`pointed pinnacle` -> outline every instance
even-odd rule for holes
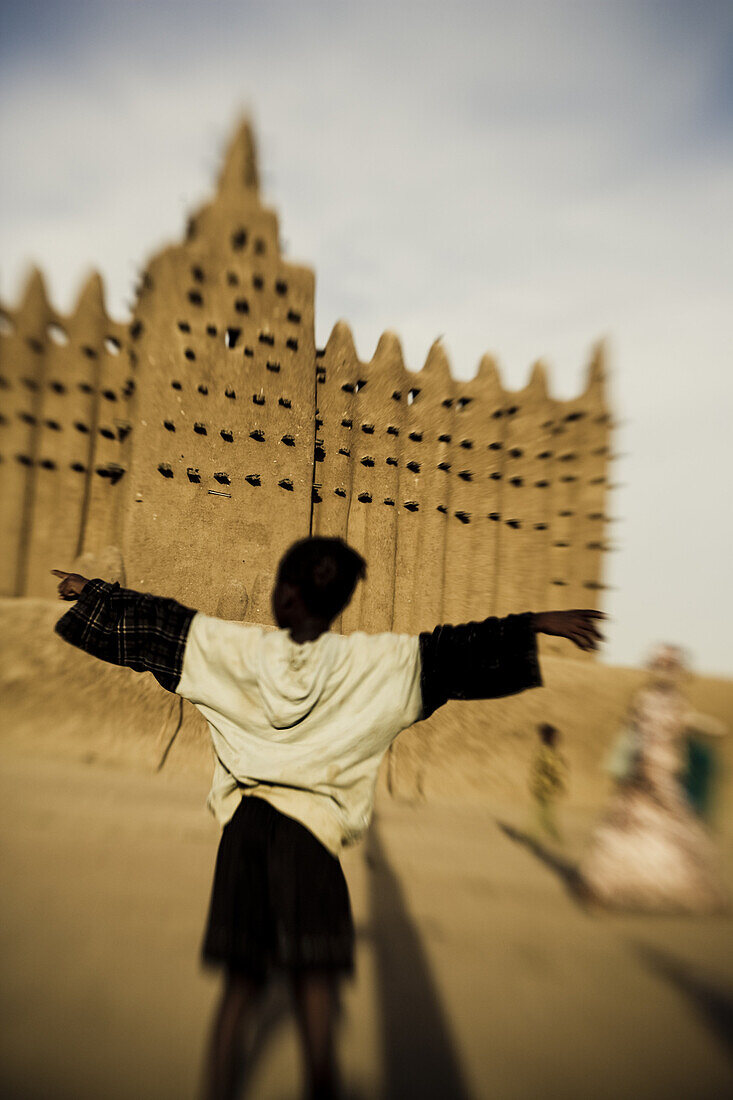
[[[548,379],[546,367],[542,361],[538,360],[532,366],[529,379],[526,390],[531,391],[533,395],[542,398],[548,397]]]
[[[451,372],[450,361],[441,336],[434,340],[428,351],[422,370],[436,376],[444,379],[446,385],[450,385],[452,379]]]
[[[398,365],[404,369],[405,366],[401,342],[398,335],[390,329],[381,334],[374,353],[372,357],[372,363],[396,360]]]
[[[98,272],[92,270],[82,285],[73,308],[72,315],[77,316],[83,313],[93,314],[105,312],[104,295],[104,288],[102,278]]]
[[[218,182],[218,191],[240,191],[244,189],[257,191],[259,187],[259,179],[256,149],[252,125],[249,119],[245,118],[240,123],[227,149]]]
[[[481,357],[475,378],[475,382],[483,389],[492,390],[503,392],[503,388],[498,365],[494,357],[487,353]]]
[[[358,361],[353,335],[348,323],[339,319],[334,326],[328,339],[326,347],[326,357],[330,360],[337,357],[341,360],[355,365]]]
[[[605,390],[606,372],[605,362],[606,356],[606,348],[605,341],[601,340],[593,348],[587,370],[586,393],[593,391],[601,398],[604,394]]]
[[[29,272],[23,287],[19,312],[23,312],[32,321],[42,322],[50,312],[50,308],[44,279],[40,270],[34,266]]]

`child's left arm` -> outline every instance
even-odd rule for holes
[[[419,635],[421,692],[423,704],[422,718],[426,718],[450,699],[470,700],[503,697],[542,685],[536,638],[537,634],[544,633],[567,638],[583,650],[595,650],[602,639],[594,621],[606,617],[593,609],[519,614],[456,625],[442,625]]]
[[[55,625],[55,632],[71,644],[106,662],[130,667],[139,672],[149,671],[167,691],[175,692],[181,677],[185,647],[191,622],[197,612],[172,599],[122,588],[117,582],[111,583],[97,578],[88,580],[80,575],[52,569],[53,574],[61,578],[59,589],[59,598],[78,601]]]

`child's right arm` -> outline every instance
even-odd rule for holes
[[[138,672],[149,671],[167,691],[175,692],[180,681],[186,644],[192,620],[197,612],[172,599],[123,588],[117,582],[111,583],[98,578],[89,580],[78,575],[59,570],[51,571],[60,578],[59,594],[62,599],[77,601],[55,624],[55,630],[65,641],[106,662],[129,667]]]

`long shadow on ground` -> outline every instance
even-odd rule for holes
[[[723,986],[698,972],[691,966],[673,955],[654,946],[638,942],[634,946],[645,965],[675,988],[688,1002],[706,1026],[724,1045],[733,1056],[733,988]]]
[[[533,855],[558,876],[575,900],[583,901],[582,880],[577,865],[559,853],[542,843],[538,838],[507,823],[498,820],[499,828],[513,841],[526,847]]]
[[[267,1057],[269,1050],[279,1031],[290,1023],[294,1023],[295,1015],[291,991],[287,980],[284,975],[278,974],[271,979],[258,1005],[254,1021],[247,1031],[243,1045],[246,1054],[239,1076],[237,1097],[241,1100],[256,1100],[252,1087],[260,1062]],[[361,1093],[357,1091],[347,1081],[339,1095],[344,1100],[365,1100]],[[339,1017],[343,1012],[343,1005],[339,997],[338,1012]],[[357,928],[357,939],[363,934]]]
[[[371,921],[376,964],[384,1066],[383,1100],[409,1100],[415,1096],[425,1100],[468,1100],[470,1094],[452,1043],[448,1021],[432,976],[426,953],[416,929],[409,916],[399,881],[387,860],[379,836],[377,826],[373,825],[368,836],[366,854],[370,875]]]
[[[452,1043],[448,1021],[432,976],[429,963],[418,933],[408,913],[401,886],[386,858],[376,825],[372,825],[366,844],[366,859],[370,874],[370,917],[368,929],[357,928],[357,938],[368,937],[374,948],[377,977],[377,1010],[379,1014],[384,1077],[379,1094],[380,1100],[470,1100],[470,1094]],[[240,1095],[249,1097],[256,1068],[276,1034],[293,1012],[287,983],[281,979],[272,982],[260,1006],[256,1024],[250,1033],[246,1062],[240,1082]],[[359,1100],[347,1087],[344,1095],[351,1100]]]

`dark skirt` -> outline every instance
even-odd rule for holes
[[[304,825],[281,813],[263,799],[249,795],[243,797],[233,817],[224,827],[218,850],[202,956],[204,963],[263,979],[271,967],[325,969],[353,973],[354,931],[348,890],[339,860],[331,854]]]

